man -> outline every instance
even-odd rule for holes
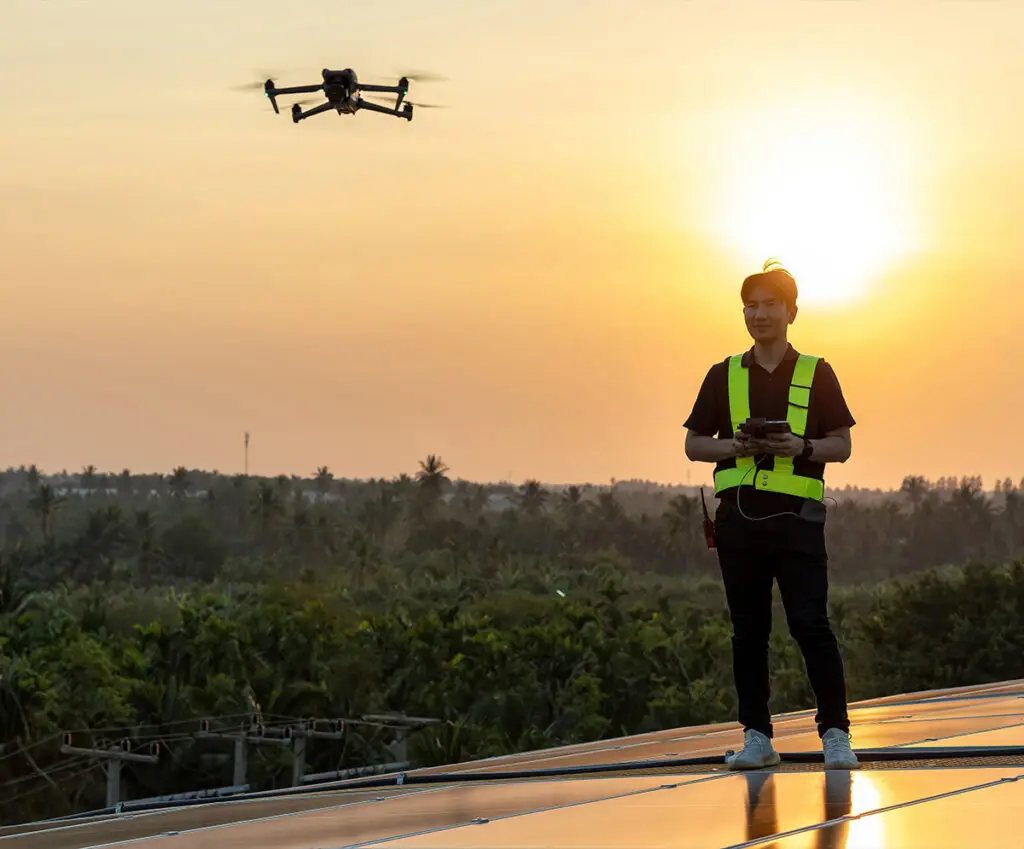
[[[738,718],[745,731],[743,750],[728,756],[727,763],[732,769],[755,769],[781,761],[772,743],[768,654],[773,584],[777,579],[791,635],[799,645],[817,702],[816,726],[822,743],[826,768],[851,769],[860,766],[850,744],[844,667],[827,612],[828,573],[825,539],[824,465],[848,460],[851,452],[851,427],[855,424],[833,369],[823,359],[799,354],[787,340],[787,332],[797,315],[797,283],[786,270],[766,264],[763,271],[745,278],[741,291],[746,327],[753,340],[753,348],[710,367],[686,423],[685,451],[689,460],[715,463],[715,491],[719,501],[714,523],[714,536],[732,625],[733,671],[738,699]],[[750,417],[789,421],[791,433],[770,433],[755,440],[739,429],[739,424]]]

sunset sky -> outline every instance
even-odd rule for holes
[[[905,474],[1023,477],[1024,457],[1015,434],[1024,415],[1018,322],[1024,312],[1024,2],[772,0],[457,0],[366,2],[232,0],[2,0],[0,15],[5,117],[0,125],[0,276],[5,318],[0,385],[7,408],[0,466],[169,472],[174,465],[241,472],[247,428],[252,474],[308,474],[325,464],[339,477],[393,476],[438,453],[458,476],[480,480],[539,478],[552,483],[644,478],[665,482],[710,481],[710,467],[686,462],[681,427],[709,365],[748,346],[738,293],[741,278],[775,255],[792,268],[803,291],[792,343],[833,363],[856,418],[853,458],[828,472],[829,484],[897,487]],[[354,67],[363,81],[393,84],[402,70],[422,68],[448,77],[444,83],[411,83],[410,99],[449,107],[418,111],[411,123],[376,114],[322,115],[297,125],[272,111],[262,92],[233,89],[273,72],[280,86],[318,82],[322,67]]]

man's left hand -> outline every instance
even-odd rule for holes
[[[770,453],[775,456],[786,457],[796,457],[803,453],[804,447],[804,439],[792,433],[785,434],[767,434],[765,438],[765,442]]]

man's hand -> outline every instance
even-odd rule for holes
[[[766,439],[767,451],[775,456],[784,457],[796,457],[802,454],[805,444],[803,438],[792,433],[787,433],[783,434],[777,433],[775,434],[767,434]]]
[[[738,430],[734,433],[733,442],[735,449],[735,456],[740,457],[754,457],[760,454],[769,453],[770,447],[767,441],[753,438],[748,434],[742,431]]]

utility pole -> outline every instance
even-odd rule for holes
[[[292,786],[299,786],[304,783],[306,760],[306,744],[308,739],[339,740],[344,737],[344,720],[339,719],[331,720],[325,720],[308,719],[302,721],[298,728],[291,729],[291,736],[293,747],[293,753]],[[327,724],[328,730],[317,730],[315,726],[319,723]]]
[[[363,721],[379,724],[384,727],[395,729],[395,736],[389,748],[396,761],[402,762],[407,761],[407,743],[408,733],[413,730],[418,730],[430,725],[440,723],[441,719],[388,714],[387,715],[371,714],[362,716]]]
[[[232,783],[236,787],[246,784],[248,745],[288,745],[291,741],[291,729],[286,727],[282,729],[268,728],[262,725],[242,726],[238,732],[220,732],[210,731],[210,719],[202,719],[196,737],[202,739],[228,740],[234,743],[234,769]]]
[[[72,746],[72,734],[66,731],[63,735],[63,743],[60,750],[61,754],[82,755],[106,760],[107,788],[106,804],[109,808],[120,803],[120,780],[121,768],[124,762],[159,764],[160,743],[150,743],[150,755],[130,752],[131,741],[127,739],[107,748],[86,748]]]
[[[249,431],[245,431],[244,438],[245,451],[244,454],[244,471],[245,477],[248,477],[248,449],[249,445],[250,437]]]

